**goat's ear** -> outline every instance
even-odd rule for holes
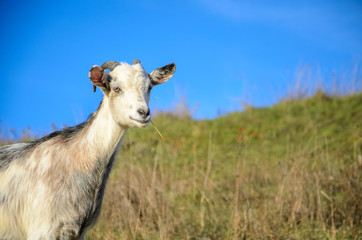
[[[176,69],[176,65],[173,63],[171,63],[163,67],[157,69],[150,73],[151,82],[153,85],[157,85],[165,82],[172,77]]]
[[[90,69],[89,74],[89,78],[91,81],[93,85],[93,89],[94,93],[96,90],[96,86],[100,87],[103,92],[106,93],[109,91],[108,75],[106,71],[100,67],[96,65],[95,65]]]

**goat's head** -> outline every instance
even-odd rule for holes
[[[93,85],[94,92],[97,86],[104,92],[104,97],[109,99],[109,105],[113,119],[119,124],[123,126],[134,127],[145,127],[151,122],[150,112],[148,104],[152,87],[165,82],[174,74],[176,67],[174,63],[169,64],[155,70],[149,74],[147,74],[138,60],[134,60],[133,65],[111,61],[106,62],[100,67],[96,65],[92,67],[89,73],[89,77]],[[107,73],[105,69],[111,70]]]

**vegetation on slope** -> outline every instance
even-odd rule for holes
[[[152,125],[145,129],[131,129],[127,135],[108,183],[100,219],[94,229],[87,234],[87,239],[306,239],[361,239],[362,196],[361,185],[362,161],[362,94],[347,96],[341,98],[331,97],[318,92],[313,98],[284,101],[270,108],[248,109],[241,113],[234,113],[213,120],[203,121],[195,121],[189,118],[180,118],[172,114],[165,114],[155,117],[154,122],[166,138],[166,142],[162,141]]]
[[[233,113],[213,120],[201,121],[193,121],[183,110],[181,117],[171,113],[165,113],[157,116],[153,121],[167,139],[164,143],[152,126],[142,129],[131,129],[126,136],[108,184],[100,218],[96,226],[86,236],[87,240],[98,239],[361,239],[362,199],[361,179],[362,167],[362,94],[340,97],[330,97],[322,93],[317,93],[313,97],[299,100],[287,100],[269,108],[249,108],[241,113]],[[32,138],[28,129],[23,134],[23,141],[28,141]],[[0,145],[12,140],[1,136]]]

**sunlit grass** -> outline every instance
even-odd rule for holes
[[[131,129],[124,142],[107,188],[100,220],[94,229],[89,232],[86,239],[359,239],[361,235],[361,177],[362,163],[361,142],[362,94],[337,98],[318,93],[313,98],[284,101],[274,107],[258,109],[251,108],[241,113],[233,113],[213,120],[203,121],[194,121],[189,118],[180,118],[171,114],[160,115],[153,120],[165,137],[166,142],[162,141],[156,131],[151,126],[146,129]]]
[[[171,112],[159,114],[153,121],[164,137],[164,142],[152,125],[144,129],[131,129],[126,136],[108,183],[100,218],[95,227],[87,234],[86,239],[288,239],[361,239],[361,208],[362,138],[362,93],[341,97],[332,97],[318,91],[313,97],[296,100],[291,98],[269,108],[256,108],[250,107],[243,112],[232,113],[213,120],[196,121],[184,112],[180,115]],[[32,136],[25,131],[25,142]]]

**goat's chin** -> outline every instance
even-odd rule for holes
[[[132,127],[143,128],[147,127],[149,125],[150,121],[149,122],[143,123],[138,123],[140,122],[135,123],[134,122]]]
[[[130,117],[131,121],[131,127],[143,128],[147,127],[150,123],[150,119],[145,120],[141,119],[138,119]]]

